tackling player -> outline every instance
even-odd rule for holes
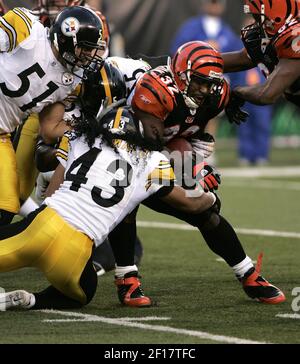
[[[0,273],[27,267],[35,267],[44,273],[51,286],[41,292],[31,293],[21,290],[0,294],[0,304],[7,309],[18,307],[28,309],[61,308],[77,308],[89,303],[93,297],[97,286],[97,277],[91,259],[92,251],[95,239],[101,243],[113,228],[144,199],[154,194],[162,201],[190,214],[198,213],[214,205],[216,198],[213,193],[205,193],[201,190],[197,191],[197,197],[187,198],[183,188],[174,185],[174,174],[168,159],[161,153],[149,150],[146,141],[140,130],[140,122],[128,108],[118,108],[103,115],[100,123],[91,118],[75,126],[75,132],[69,135],[69,150],[68,161],[55,172],[65,177],[63,183],[53,196],[45,200],[45,205],[20,222],[0,228],[1,249],[0,254]]]

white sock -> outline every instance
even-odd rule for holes
[[[28,305],[27,304],[26,308],[29,309],[31,308],[35,305],[36,301],[34,294],[30,293],[30,301]]]
[[[250,257],[246,256],[246,258],[242,261],[236,265],[232,267],[232,268],[234,272],[237,277],[238,278],[242,278],[245,274],[250,268],[254,267],[253,263]]]
[[[115,272],[115,277],[118,278],[123,278],[125,274],[134,271],[138,272],[138,269],[136,265],[130,266],[121,266],[121,267],[116,265]]]
[[[23,204],[20,209],[19,214],[20,215],[24,217],[25,217],[30,213],[33,211],[34,211],[39,207],[37,203],[30,197],[23,203]]]

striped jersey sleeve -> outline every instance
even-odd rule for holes
[[[63,136],[57,149],[56,153],[56,157],[63,167],[66,167],[67,159],[68,161],[69,142],[70,133],[66,132]]]
[[[163,189],[168,192],[166,193],[170,192],[173,187],[175,183],[175,176],[174,171],[169,161],[167,160],[161,160],[155,169],[154,169],[149,173],[145,187],[147,192],[148,191],[151,193],[155,193],[159,191],[161,189]]]
[[[15,8],[7,12],[4,16],[0,17],[0,50],[3,52],[9,52],[16,48],[20,44],[27,38],[30,36],[34,19],[33,15],[25,8]]]

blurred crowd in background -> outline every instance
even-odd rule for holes
[[[242,43],[240,39],[240,28],[251,20],[243,15],[243,0],[136,0],[87,0],[86,3],[103,12],[109,21],[112,38],[110,55],[126,56],[127,55],[132,57],[138,54],[144,54],[148,56],[172,55],[180,45],[188,41],[201,40],[208,42],[222,52],[234,51],[242,48]],[[298,110],[290,104],[278,102],[275,106],[258,107],[249,103],[245,106],[250,115],[248,121],[238,128],[223,121],[224,117],[210,122],[208,131],[220,140],[232,141],[237,151],[237,160],[240,166],[256,165],[260,166],[268,164],[271,144],[282,147],[298,147],[300,143],[300,115]],[[253,85],[264,80],[259,70],[254,69],[249,71],[236,74],[228,75],[228,79],[233,86],[240,85]],[[33,0],[3,0],[8,9],[20,5],[31,9],[37,3]]]

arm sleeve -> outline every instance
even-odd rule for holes
[[[0,17],[0,30],[1,28],[0,43],[1,51],[4,52],[4,51],[9,52],[14,49],[27,38],[30,36],[34,20],[33,16],[27,9],[21,8],[15,8],[8,12],[2,17]]]
[[[56,157],[65,169],[66,167],[67,162],[68,158],[69,144],[70,133],[68,132],[66,132],[63,136],[59,145],[56,152]]]
[[[156,166],[148,175],[147,181],[145,187],[149,194],[157,194],[161,197],[166,195],[171,192],[174,186],[176,181],[174,172],[172,167],[168,159],[161,154],[162,158]]]

